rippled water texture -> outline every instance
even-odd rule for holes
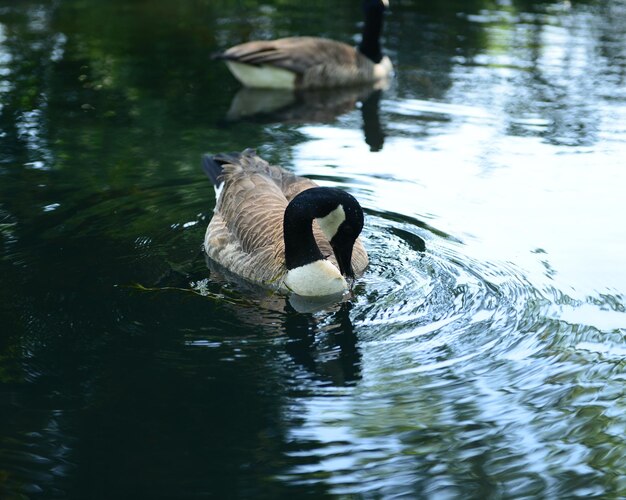
[[[626,4],[623,0],[555,2],[426,2],[391,0],[383,42],[397,73],[388,88],[302,93],[242,91],[223,66],[208,56],[221,48],[250,39],[313,33],[355,43],[360,29],[360,2],[238,1],[0,1],[0,498],[545,498],[622,498],[626,496],[626,265],[626,197]],[[202,153],[239,150],[254,146],[267,160],[326,185],[344,188],[360,199],[367,215],[363,237],[372,262],[348,300],[316,308],[237,282],[207,262],[199,249],[216,200],[198,165]]]

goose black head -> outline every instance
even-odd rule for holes
[[[324,217],[318,218],[318,222],[322,230],[329,240],[337,261],[341,274],[353,279],[355,277],[352,265],[352,253],[355,241],[363,229],[364,221],[363,211],[357,200],[350,194],[334,188],[335,200],[334,206],[330,212]]]
[[[316,219],[325,236],[329,240],[337,261],[340,273],[349,278],[355,277],[351,262],[354,244],[363,227],[364,219],[362,208],[356,199],[348,193],[340,189],[325,187],[315,187],[302,192],[293,199],[285,212],[284,224],[285,242],[285,253],[287,269],[291,269],[323,258],[314,240],[310,224],[312,220]]]

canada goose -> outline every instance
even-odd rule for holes
[[[231,72],[244,86],[262,88],[281,88],[286,89],[349,86],[380,81],[388,77],[392,72],[392,63],[388,57],[382,55],[380,44],[384,12],[388,5],[388,0],[363,0],[365,20],[361,42],[357,49],[347,44],[329,39],[313,37],[291,37],[267,41],[252,41],[234,46],[214,57],[224,59]]]
[[[325,296],[341,293],[348,289],[346,278],[352,279],[361,274],[368,263],[367,253],[358,237],[363,227],[363,211],[355,198],[346,192],[336,188],[320,187],[311,180],[291,174],[277,166],[271,166],[250,148],[240,153],[209,155],[203,157],[203,169],[215,186],[217,199],[214,215],[207,228],[204,243],[205,252],[215,262],[248,281],[285,292],[291,291],[302,296]]]

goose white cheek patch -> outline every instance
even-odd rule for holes
[[[322,231],[326,237],[330,241],[335,235],[339,227],[346,219],[346,215],[343,206],[340,204],[337,208],[332,211],[327,215],[321,218],[318,218],[317,221]]]

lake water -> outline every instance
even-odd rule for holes
[[[626,497],[626,1],[390,1],[383,43],[397,70],[389,88],[303,95],[243,92],[221,63],[209,60],[212,52],[249,39],[314,33],[356,44],[361,22],[360,1],[112,0],[0,0],[0,498],[43,498],[622,498]],[[200,247],[216,199],[199,166],[202,153],[240,150],[252,146],[267,160],[326,185],[344,188],[360,199],[367,215],[363,237],[372,262],[348,301],[303,313],[297,303],[232,282],[209,268]]]

